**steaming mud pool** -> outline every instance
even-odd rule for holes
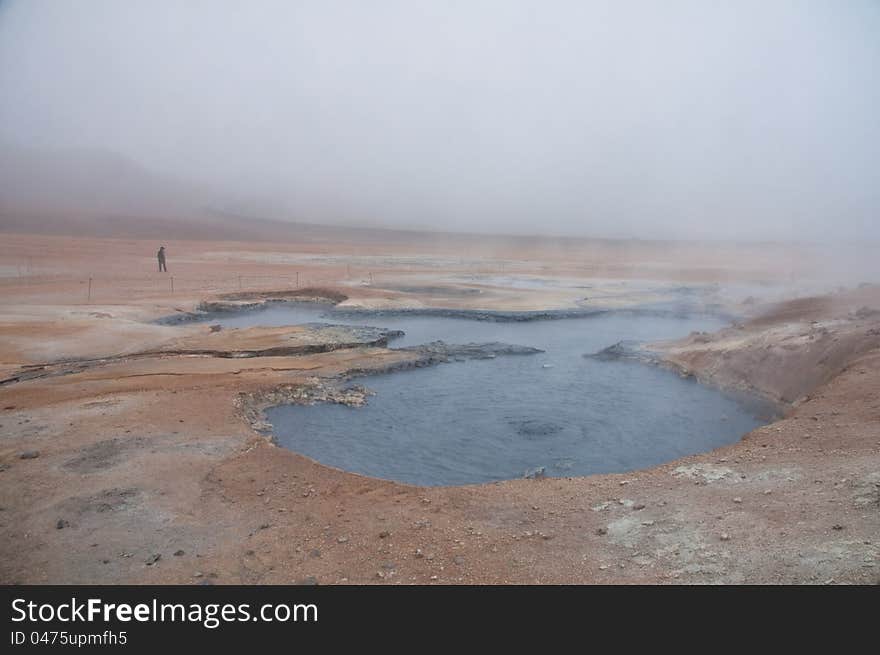
[[[734,442],[745,433],[768,421],[773,410],[757,400],[735,398],[655,366],[629,361],[607,361],[583,356],[623,340],[652,341],[683,336],[694,330],[716,330],[724,324],[719,318],[672,313],[611,312],[588,317],[529,321],[487,321],[419,315],[344,314],[314,305],[287,304],[260,311],[211,318],[225,326],[288,325],[310,322],[377,326],[403,331],[405,336],[391,343],[391,347],[412,346],[440,340],[452,344],[499,342],[540,348],[542,353],[469,360],[372,376],[358,380],[375,393],[364,408],[335,404],[277,406],[266,411],[279,444],[332,467],[360,474],[419,485],[453,485],[503,480],[536,473],[556,477],[627,471],[647,467]]]

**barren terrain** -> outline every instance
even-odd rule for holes
[[[854,280],[831,283],[817,273],[822,256],[809,248],[772,245],[507,240],[377,233],[356,238],[330,232],[282,242],[182,241],[167,243],[169,275],[154,271],[156,242],[133,239],[85,238],[4,233],[0,256],[0,581],[7,583],[646,583],[878,583],[880,574],[880,288]],[[683,284],[692,287],[704,308],[736,318],[734,326],[648,347],[672,368],[718,386],[759,393],[782,404],[785,417],[722,449],[627,474],[512,481],[479,486],[420,488],[344,473],[279,447],[260,430],[260,408],[273,402],[340,400],[335,383],[349,372],[428,364],[425,353],[389,349],[381,330],[282,328],[214,330],[207,324],[157,324],[153,320],[193,312],[204,302],[250,304],[269,299],[320,299],[354,307],[437,308],[514,311],[635,307],[662,301]]]

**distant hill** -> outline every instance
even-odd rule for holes
[[[50,213],[73,210],[81,213],[112,214],[131,212],[136,207],[139,214],[160,215],[185,212],[189,213],[201,206],[200,197],[204,192],[192,186],[151,172],[132,160],[110,151],[87,149],[33,149],[0,142],[0,208],[28,211],[32,213]]]
[[[0,142],[0,232],[9,232],[97,237],[263,241],[346,241],[367,242],[422,241],[435,238],[426,233],[414,231],[328,226],[268,219],[260,216],[260,209],[229,194],[223,197],[215,191],[158,174],[117,153],[90,149],[36,149]]]
[[[0,142],[0,231],[74,235],[81,236],[183,239],[289,239],[297,230],[292,224],[255,218],[242,220],[242,216],[215,208],[236,205],[232,200],[217,198],[213,191],[154,173],[132,160],[113,152],[88,149],[34,149]]]
[[[384,244],[416,244],[424,250],[458,250],[465,244],[488,243],[495,247],[549,247],[556,250],[571,248],[585,239],[527,236],[455,234],[403,229],[310,224],[264,218],[266,213],[277,217],[278,210],[261,211],[258,203],[242,201],[232,193],[220,192],[158,174],[117,153],[93,149],[43,149],[27,148],[0,141],[0,232],[7,232],[98,237],[137,238],[162,240],[185,239],[207,240],[341,242]]]

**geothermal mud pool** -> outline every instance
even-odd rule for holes
[[[556,320],[476,320],[410,313],[343,312],[305,303],[291,303],[262,310],[215,316],[210,320],[228,327],[287,325],[315,322],[356,325],[372,324],[405,333],[391,344],[397,347],[411,347],[438,341],[453,344],[500,342],[539,348],[541,353],[469,359],[459,358],[451,364],[372,376],[366,384],[375,394],[363,408],[337,404],[275,406],[266,412],[279,444],[333,467],[370,476],[421,485],[449,485],[486,482],[532,475],[574,476],[642,468],[728,444],[769,419],[770,408],[765,404],[727,395],[659,368],[625,361],[606,361],[586,356],[621,340],[649,341],[682,336],[693,330],[715,330],[724,324],[719,318],[664,312],[606,312],[587,317]]]

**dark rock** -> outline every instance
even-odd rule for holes
[[[27,450],[29,451],[24,451],[19,454],[19,459],[33,459],[38,458],[40,454],[39,451],[33,450]]]
[[[370,319],[378,317],[421,316],[451,318],[461,318],[472,320],[494,322],[522,322],[540,320],[553,320],[571,318],[581,318],[601,315],[607,311],[592,308],[526,311],[498,311],[471,309],[431,308],[358,309],[352,308],[341,309],[335,308],[330,315]]]
[[[497,342],[461,344],[449,344],[442,341],[435,341],[430,343],[399,349],[406,351],[413,351],[427,356],[435,361],[444,362],[459,358],[474,359],[489,359],[504,355],[529,355],[545,352],[539,349],[531,347]]]
[[[175,556],[178,557],[185,555],[185,551],[181,549],[176,551],[172,554]]]
[[[151,566],[156,563],[161,559],[161,554],[155,554],[148,557],[145,561],[146,566]]]
[[[526,471],[523,477],[527,479],[541,479],[546,477],[545,471],[545,467],[541,466]]]
[[[60,530],[70,525],[68,521],[63,519],[58,519],[57,523],[56,524],[56,529]]]
[[[642,359],[646,356],[638,350],[638,342],[632,341],[620,341],[595,353],[584,355],[584,357],[595,359],[601,361],[614,361],[624,359]]]

